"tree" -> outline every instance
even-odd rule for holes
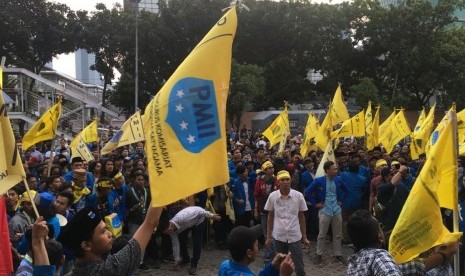
[[[7,56],[6,65],[13,64],[17,66],[26,68],[34,72],[39,73],[47,62],[51,62],[52,58],[60,54],[72,52],[77,49],[76,45],[80,38],[79,15],[69,9],[69,7],[63,4],[54,3],[43,0],[20,0],[16,1],[2,1],[2,6],[0,9],[0,27],[2,30],[2,37],[0,40],[0,56]]]
[[[248,102],[252,99],[264,98],[265,83],[264,72],[263,68],[256,65],[248,64],[239,64],[237,61],[233,60],[232,64],[232,68],[230,90],[228,98],[226,112],[231,125],[236,129],[240,129],[241,118]]]
[[[103,77],[104,82],[102,94],[102,106],[106,107],[107,90],[108,86],[112,84],[112,80],[115,78],[114,71],[121,68],[124,59],[127,52],[127,46],[132,39],[128,34],[133,33],[131,28],[133,20],[128,13],[123,12],[121,6],[116,5],[110,10],[103,4],[97,4],[96,9],[89,21],[85,25],[87,33],[85,47],[87,51],[95,54],[95,64],[91,65],[90,69],[95,70],[100,73]],[[102,111],[100,120],[105,121],[105,115]]]

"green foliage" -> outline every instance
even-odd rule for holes
[[[241,117],[246,108],[247,103],[258,102],[265,97],[265,81],[263,68],[256,65],[248,64],[239,64],[237,61],[233,60],[232,65],[230,91],[228,98],[226,113],[231,125],[240,130]]]

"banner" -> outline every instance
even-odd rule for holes
[[[82,158],[88,162],[94,160],[94,158],[91,153],[87,145],[88,143],[97,142],[98,140],[98,127],[97,120],[95,120],[86,127],[72,140],[71,145],[72,157],[78,156]]]
[[[400,110],[397,114],[392,120],[390,125],[385,134],[380,140],[380,143],[382,143],[388,154],[392,151],[396,144],[411,133],[410,128],[406,119],[403,110]]]
[[[22,144],[23,150],[27,150],[32,146],[42,141],[51,140],[55,138],[58,122],[62,112],[62,104],[60,99],[57,103],[44,113],[40,119],[33,125],[23,137]]]
[[[332,130],[332,126],[331,121],[333,116],[330,114],[334,111],[333,110],[331,103],[328,109],[328,112],[325,117],[319,128],[317,133],[314,139],[316,144],[321,150],[325,150],[327,146],[328,142],[331,142],[331,138],[330,140]]]
[[[101,150],[101,154],[103,155],[111,153],[114,149],[145,140],[145,135],[143,129],[142,123],[142,119],[139,111],[134,114],[122,125],[121,129],[116,132],[110,140]]]
[[[1,92],[0,95],[0,151],[2,155],[0,159],[0,195],[4,194],[8,190],[20,182],[26,177],[24,169],[16,144],[11,124],[7,112],[7,106],[4,102],[4,100]]]
[[[331,121],[331,126],[336,126],[336,125],[349,119],[350,117],[346,106],[343,99],[341,85],[339,84],[335,92],[332,103],[331,104],[332,109],[331,116],[332,116]]]
[[[379,124],[378,131],[378,135],[380,141],[386,134],[386,133],[391,126],[390,126],[392,121],[396,115],[396,111],[394,108],[394,110],[386,120],[380,125]]]
[[[348,120],[345,121],[339,129],[333,132],[332,131],[331,138],[333,139],[345,137],[361,137],[365,136],[365,112],[361,111],[353,117]]]
[[[430,154],[405,203],[395,226],[390,237],[389,246],[389,251],[397,263],[404,263],[414,258],[419,254],[428,250],[436,245],[456,241],[460,238],[461,233],[450,233],[443,224],[441,214],[440,207],[456,210],[458,206],[457,201],[457,161],[455,137],[454,133],[456,130],[456,114],[452,109],[449,113],[447,122],[435,146],[432,147]]]
[[[324,167],[324,163],[328,161],[334,161],[332,162],[336,163],[334,152],[332,146],[332,142],[328,142],[323,156],[318,167],[314,178],[324,176],[325,174]]]
[[[271,148],[275,145],[282,142],[284,134],[285,135],[289,135],[290,131],[289,126],[288,111],[286,106],[283,111],[271,124],[263,133],[264,136],[269,140],[270,144],[270,148]]]
[[[234,5],[215,25],[191,52],[148,105],[145,110],[143,122],[146,135],[146,141],[145,148],[147,155],[148,168],[153,206],[163,206],[194,194],[208,188],[223,184],[229,181],[226,146],[226,105],[229,89],[231,65],[232,45],[237,25],[236,7]]]
[[[310,150],[317,150],[317,147],[315,143],[314,138],[318,132],[319,126],[318,120],[316,116],[311,112],[309,112],[308,118],[304,133],[303,141],[301,145],[300,152],[301,156],[305,158]]]
[[[410,151],[412,160],[417,160],[420,154],[425,153],[425,149],[427,141],[431,134],[434,123],[435,104],[430,110],[427,116],[420,122],[421,117],[420,115],[419,121],[416,126],[414,131],[411,136],[412,140],[410,146]]]

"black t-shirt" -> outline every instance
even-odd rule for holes
[[[381,220],[381,222],[384,226],[384,231],[392,230],[396,223],[405,202],[409,194],[409,190],[403,184],[399,184],[395,186],[390,183],[383,182],[379,185],[377,199],[381,203],[386,207],[385,214]]]

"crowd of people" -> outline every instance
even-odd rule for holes
[[[332,241],[332,255],[335,261],[348,266],[348,275],[424,275],[441,271],[451,272],[450,260],[458,248],[457,243],[434,248],[421,259],[399,265],[395,263],[385,249],[391,232],[413,185],[426,160],[426,155],[421,155],[419,160],[411,160],[408,143],[400,144],[388,155],[381,146],[367,151],[362,141],[354,139],[341,141],[335,150],[336,162],[322,160],[323,151],[311,150],[305,157],[300,154],[302,135],[289,136],[282,154],[268,147],[268,143],[259,132],[244,129],[227,131],[230,182],[196,194],[161,208],[151,207],[151,197],[143,142],[116,149],[112,154],[102,156],[99,151],[105,142],[88,144],[95,160],[87,162],[80,157],[72,157],[68,142],[63,136],[57,138],[55,148],[51,150],[50,143],[34,146],[21,153],[31,193],[26,192],[25,182],[8,189],[6,204],[16,275],[32,275],[38,271],[50,275],[57,273],[76,275],[131,275],[136,269],[147,270],[159,267],[161,260],[169,260],[176,270],[187,265],[189,275],[195,275],[199,264],[208,221],[213,221],[211,229],[217,248],[230,251],[231,259],[219,264],[218,275],[255,275],[247,266],[263,253],[264,267],[259,275],[305,275],[312,268],[304,267],[304,248],[314,241],[316,250],[312,255],[312,265],[324,265],[327,239]],[[465,180],[459,159],[459,203],[465,204]],[[444,224],[450,228],[452,219],[449,210],[443,210]],[[342,244],[355,248],[353,256],[343,256]],[[316,170],[323,161],[324,175],[316,177]],[[39,218],[34,211],[33,203],[38,207]],[[192,258],[188,249],[188,243],[192,243]],[[461,220],[461,232],[465,228]]]

